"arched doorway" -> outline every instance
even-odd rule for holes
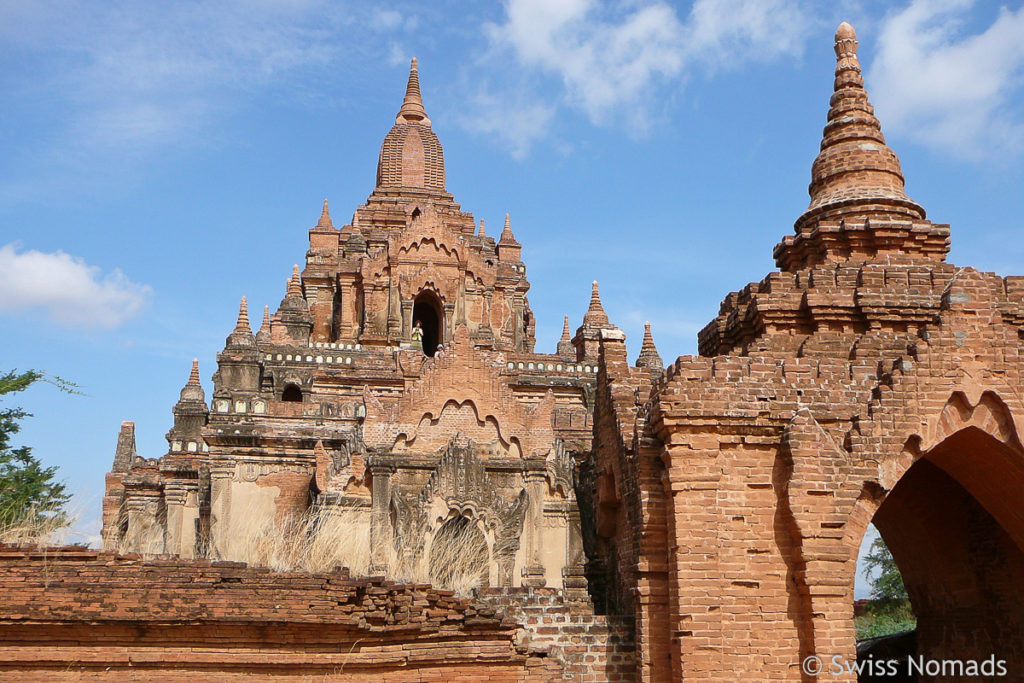
[[[486,540],[475,522],[463,515],[456,515],[442,524],[433,537],[430,553],[430,576],[433,583],[438,586],[457,590],[475,587],[483,587],[488,584],[489,564],[489,555]]]
[[[443,319],[440,303],[435,295],[430,292],[422,292],[415,300],[413,308],[413,318],[414,324],[419,321],[422,331],[422,348],[425,355],[433,357],[438,346],[443,340]]]
[[[1024,671],[1024,521],[1024,451],[1016,444],[1005,443],[972,425],[949,436],[913,463],[883,500],[871,520],[889,548],[902,576],[917,624],[916,633],[897,641],[906,658],[913,658],[917,680],[954,680],[975,676],[982,680],[999,679],[999,666],[1011,671]],[[861,661],[886,649],[874,652],[862,642],[857,650]],[[953,663],[942,669],[942,660],[963,662],[963,672]],[[976,671],[965,668],[975,661]],[[989,671],[979,668],[987,661]]]

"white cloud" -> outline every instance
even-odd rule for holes
[[[484,27],[491,46],[490,62],[501,62],[511,52],[519,66],[560,79],[563,91],[556,104],[579,109],[596,125],[623,119],[632,133],[644,133],[650,124],[652,95],[660,85],[678,89],[688,72],[698,64],[704,68],[730,67],[747,60],[760,60],[799,52],[807,23],[801,6],[778,0],[697,0],[685,20],[666,2],[608,4],[592,0],[506,0],[506,22]],[[533,125],[507,131],[502,137],[520,155],[545,133],[535,126],[541,119],[532,116]],[[495,109],[479,106],[494,97],[480,96],[473,117],[484,122],[476,127],[484,130],[509,107],[500,101]],[[520,87],[515,99],[535,101],[534,108],[552,106],[542,102],[536,88]],[[546,125],[553,117],[549,115],[542,122]]]
[[[803,40],[807,35],[810,20],[799,4],[780,0],[747,1],[743,0],[697,0],[693,6],[688,23],[686,37],[687,50],[692,55],[708,63],[723,63],[730,65],[743,61],[770,59],[785,55],[799,54],[802,50]]]
[[[62,252],[48,253],[33,250],[19,251],[13,243],[0,247],[0,313],[40,309],[46,310],[54,322],[69,327],[115,327],[137,314],[145,303],[152,290],[149,286],[137,284],[127,279],[121,271],[116,269],[104,275],[98,267],[89,265],[81,259]]]
[[[886,130],[904,134],[926,144],[965,158],[978,158],[1009,149],[1017,151],[1024,147],[1024,121],[1008,106],[1012,96],[1020,92],[1024,79],[1024,7],[1013,11],[1003,7],[993,22],[981,33],[966,33],[962,31],[968,12],[975,3],[970,0],[916,0],[903,10],[886,18],[880,34],[877,55],[868,74],[868,87]]]
[[[470,115],[463,115],[463,123],[470,130],[499,140],[502,145],[506,147],[514,158],[521,159],[525,157],[533,143],[545,137],[555,110],[553,106],[537,101],[512,101],[507,97],[498,97],[485,88],[481,88],[470,100]]]
[[[34,68],[7,71],[7,85],[25,101],[55,99],[48,136],[28,155],[52,177],[54,168],[93,167],[99,157],[115,168],[171,145],[208,144],[210,126],[254,95],[273,87],[284,90],[283,98],[318,100],[331,97],[331,88],[324,85],[339,77],[335,65],[360,53],[361,28],[416,24],[414,19],[366,6],[329,3],[324,0],[231,0],[214,4],[192,0],[173,3],[87,3],[56,0],[35,0],[15,10],[0,9],[0,49],[9,47]]]
[[[371,28],[378,31],[389,31],[394,30],[400,27],[402,23],[402,17],[401,13],[395,10],[383,10],[377,9],[371,17],[370,24]]]

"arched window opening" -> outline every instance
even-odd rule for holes
[[[301,388],[295,384],[290,384],[286,385],[283,391],[281,400],[284,402],[303,402],[303,394]]]
[[[413,309],[414,328],[419,324],[423,354],[433,357],[442,338],[442,321],[439,304],[433,295],[425,292],[416,298]],[[418,335],[414,331],[414,337]]]
[[[995,651],[1010,671],[1024,664],[1024,656],[1017,650],[1000,649],[1005,642],[1018,642],[1024,627],[1024,526],[1016,507],[1024,487],[1024,452],[999,442],[973,427],[949,437],[912,465],[888,493],[871,520],[885,544],[875,543],[873,533],[865,534],[858,570],[862,575],[871,555],[882,558],[874,577],[887,576],[873,596],[863,586],[855,597],[858,660],[902,660],[898,670],[907,671],[908,661],[975,660],[981,663]],[[937,672],[926,669],[924,680],[933,680]],[[896,582],[902,582],[906,592],[900,591]]]
[[[477,524],[462,514],[448,520],[436,531],[431,545],[430,558],[430,579],[436,586],[464,593],[474,588],[484,587],[488,584],[489,562],[489,554],[486,541]]]

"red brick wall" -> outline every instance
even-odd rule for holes
[[[631,682],[636,680],[636,650],[632,635],[631,619],[614,616],[596,615],[589,602],[567,602],[558,590],[550,588],[504,588],[486,590],[480,599],[523,625],[531,651],[542,651],[563,665],[568,680],[603,682]]]
[[[235,563],[172,560],[152,561],[74,548],[27,552],[4,546],[0,550],[0,680],[232,680],[237,679],[341,681],[548,681],[562,678],[562,665],[548,655],[523,648],[516,622],[483,605],[472,604],[426,586],[398,585],[378,579],[352,581],[344,571],[321,575],[271,573]]]

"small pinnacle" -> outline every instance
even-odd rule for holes
[[[192,362],[191,370],[189,378],[187,383],[191,385],[200,385],[200,380],[198,364],[198,359],[194,358]]]
[[[302,296],[301,287],[301,282],[297,263],[293,268],[292,274],[287,283],[286,296]]]
[[[510,214],[506,213],[504,227],[499,240],[499,244],[506,243],[516,244],[517,243],[511,228]]]
[[[479,228],[479,233],[478,233],[480,237],[486,237],[485,224],[485,223],[484,219],[480,219]]]
[[[844,21],[839,26],[835,34],[834,41],[834,48],[838,63],[837,66],[837,72],[843,69],[850,69],[855,68],[859,73],[860,67],[857,55],[858,42],[856,37],[856,33],[851,24]]]
[[[603,309],[602,303],[600,298],[598,282],[595,280],[592,284],[592,290],[590,302],[588,310],[584,317],[584,324],[608,324],[609,320],[607,315]]]
[[[849,23],[843,20],[839,25],[835,34],[835,40],[837,43],[841,41],[856,41],[857,37],[854,27]],[[854,51],[856,51],[856,46],[854,46]]]
[[[562,332],[561,339],[563,341],[569,341],[570,337],[569,316],[565,314],[564,319]]]
[[[406,93],[400,110],[396,118],[396,123],[418,122],[430,126],[430,121],[426,114],[422,101],[418,76],[418,62],[414,56],[411,61],[410,70]]]
[[[238,316],[236,324],[236,329],[251,331],[250,323],[248,315],[247,300],[245,296],[242,296],[240,303]]]
[[[329,213],[328,204],[328,200],[324,199],[322,213],[316,227],[332,228],[334,227]]]
[[[256,335],[256,339],[261,342],[266,342],[270,341],[271,332],[270,330],[269,307],[265,305],[261,325]]]
[[[663,362],[656,348],[651,331],[650,323],[645,321],[644,326],[644,333],[641,350],[636,365],[639,367],[645,367],[651,370],[663,370],[664,366]]]

